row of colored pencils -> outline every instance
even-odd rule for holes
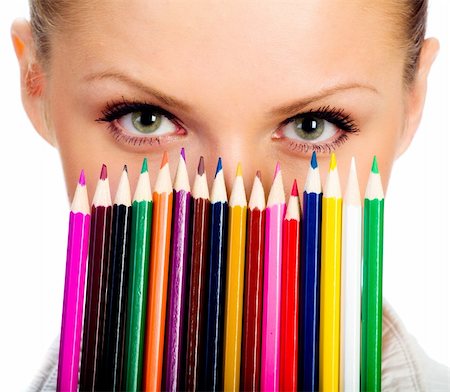
[[[220,158],[210,193],[207,183],[204,160],[201,156],[191,193],[185,155],[182,149],[173,185],[165,153],[152,195],[147,164],[145,159],[132,201],[126,165],[123,171],[113,204],[111,199],[106,166],[103,165],[91,209],[88,200],[85,177],[82,171],[71,207],[58,376],[58,390],[107,390],[311,390],[381,390],[381,340],[383,217],[384,196],[375,157],[369,177],[363,213],[354,159],[351,164],[345,195],[342,199],[335,155],[331,156],[329,173],[323,193],[315,152],[312,157],[303,195],[302,212],[296,180],[286,204],[281,168],[277,165],[267,202],[259,171],[256,175],[248,204],[240,164],[237,170],[229,201]]]

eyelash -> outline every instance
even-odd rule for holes
[[[300,113],[283,121],[277,131],[289,124],[299,117],[309,116],[327,121],[336,126],[341,132],[336,139],[331,142],[323,143],[307,143],[291,140],[288,147],[293,151],[304,153],[314,151],[318,153],[330,153],[343,144],[348,140],[349,134],[355,134],[359,133],[359,129],[353,118],[343,110],[328,105],[304,113]],[[184,130],[179,121],[172,113],[150,103],[134,101],[128,101],[123,98],[118,102],[108,102],[102,112],[102,116],[95,121],[108,123],[108,129],[116,140],[120,142],[124,142],[136,146],[161,144],[161,136],[151,137],[147,136],[143,137],[126,135],[116,126],[115,121],[128,114],[133,112],[137,112],[146,110],[155,112],[166,117],[173,122],[178,130]]]
[[[281,124],[280,129],[293,122],[296,118],[308,116],[327,121],[334,125],[338,128],[338,132],[342,131],[337,138],[331,142],[325,143],[305,143],[292,140],[289,144],[289,148],[293,151],[304,153],[308,153],[314,151],[318,153],[331,153],[348,140],[349,134],[356,134],[360,131],[356,123],[349,114],[348,114],[342,109],[334,108],[336,107],[326,106],[322,106],[315,110],[311,110],[307,112],[298,114],[286,120]]]
[[[177,131],[183,129],[178,120],[173,114],[155,105],[146,102],[132,101],[128,101],[123,98],[118,102],[108,102],[102,112],[102,117],[95,120],[98,122],[104,122],[108,124],[108,128],[115,139],[119,142],[124,142],[136,146],[148,145],[150,146],[156,143],[159,145],[161,144],[161,136],[133,136],[124,134],[122,130],[117,127],[115,121],[126,115],[134,112],[147,111],[151,111],[164,116],[173,123],[177,129]]]

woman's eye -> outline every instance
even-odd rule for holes
[[[332,138],[338,131],[338,127],[334,124],[322,118],[308,114],[306,115],[301,115],[294,118],[284,126],[284,137],[296,140],[299,140],[312,143],[317,143],[325,141]]]
[[[117,119],[120,126],[132,135],[143,136],[158,136],[165,135],[176,132],[177,126],[166,116],[152,109],[143,109],[145,110],[130,112]]]

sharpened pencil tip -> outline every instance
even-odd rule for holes
[[[316,169],[318,166],[317,158],[316,153],[317,152],[313,151],[311,159],[311,167],[314,169]]]
[[[85,176],[84,169],[82,169],[80,175],[79,180],[79,184],[83,186],[87,185],[86,184],[86,180]]]
[[[107,167],[104,163],[102,166],[100,177],[101,180],[106,180],[107,176]]]
[[[241,176],[242,178],[242,169],[240,161],[237,166],[236,175],[237,176]]]
[[[126,163],[123,168],[123,172],[124,170],[127,174],[128,173],[128,169]]]
[[[280,162],[277,162],[274,174],[274,178],[273,176],[274,180],[275,178],[279,172],[280,172],[281,168]]]
[[[141,172],[142,173],[148,172],[148,165],[147,158],[144,158],[142,165]]]
[[[297,182],[295,178],[294,180],[291,192],[291,196],[294,196],[298,197],[299,196]]]
[[[185,149],[183,148],[185,147],[181,148],[180,154],[185,162],[186,162]]]
[[[162,161],[160,167],[161,168],[163,168],[165,164],[166,165],[168,162],[168,155],[166,150],[163,155]]]
[[[261,171],[259,170],[257,170],[256,175],[256,176],[260,181],[262,178]]]
[[[200,158],[198,166],[198,175],[202,176],[203,175],[205,171],[204,160],[203,156],[200,156]]]
[[[337,165],[335,153],[334,152],[331,154],[330,161],[330,166],[329,170],[331,171],[336,169]]]
[[[373,172],[371,173],[379,174],[379,172],[377,160],[376,155],[375,155],[373,159],[371,171]]]
[[[218,173],[222,170],[222,160],[220,156],[218,159],[218,161],[216,169],[215,177],[216,177]]]

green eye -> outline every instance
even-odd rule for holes
[[[139,132],[144,134],[148,134],[156,132],[160,126],[162,121],[162,115],[154,112],[155,111],[142,111],[138,112],[133,112],[131,115],[131,119],[133,127]]]
[[[295,133],[300,137],[305,140],[314,140],[319,138],[323,134],[325,127],[325,120],[311,116],[304,116],[296,118],[293,122],[294,124]]]

